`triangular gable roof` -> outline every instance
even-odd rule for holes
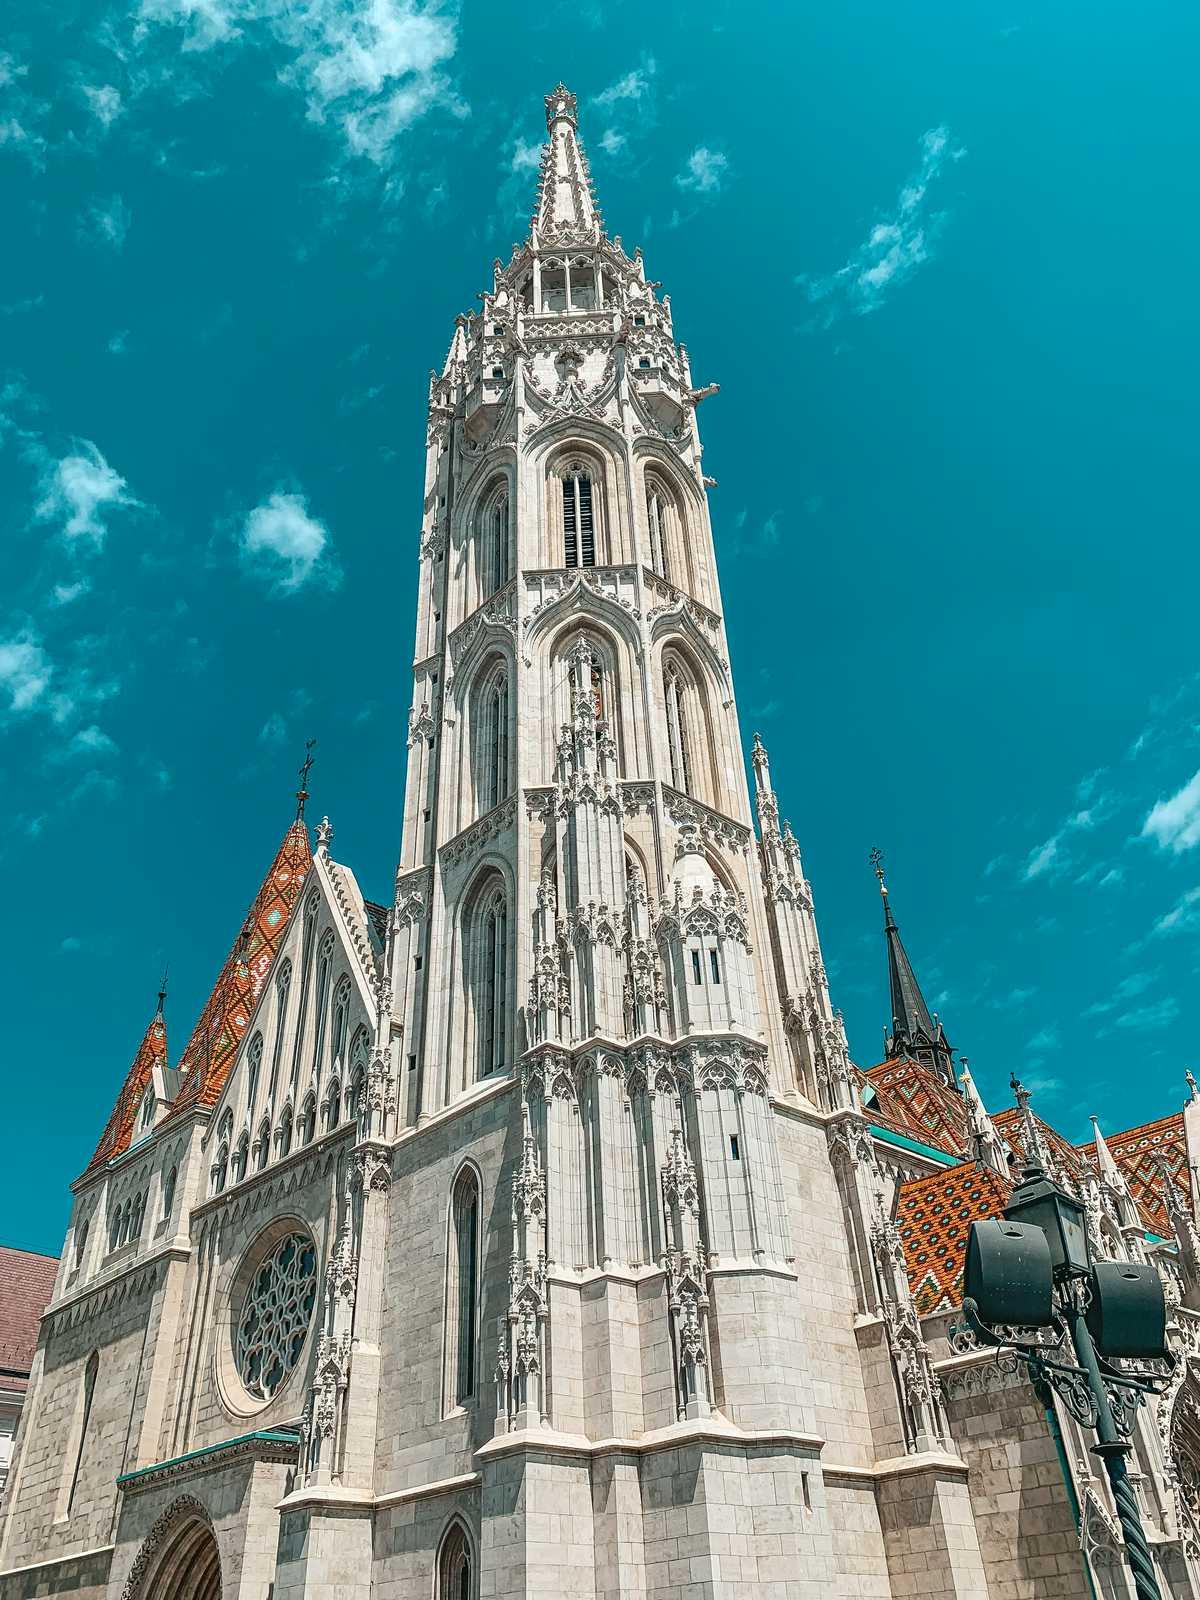
[[[873,1117],[920,1141],[958,1157],[966,1156],[971,1147],[963,1099],[926,1066],[909,1058],[886,1060],[864,1073],[865,1082],[875,1091],[875,1099],[869,1110]]]
[[[1072,1145],[1045,1121],[1031,1112],[1051,1155],[1076,1184],[1081,1186],[1091,1175],[1092,1169],[1076,1147]],[[1024,1162],[1026,1154],[1022,1138],[1022,1113],[1018,1108],[1010,1107],[993,1114],[991,1120],[1001,1136],[1017,1156],[1019,1162]],[[1020,1177],[1019,1167],[1013,1176]]]
[[[1011,1187],[984,1163],[972,1161],[904,1183],[900,1189],[895,1219],[904,1251],[907,1271],[919,1316],[956,1307],[961,1301],[967,1236],[971,1222],[999,1215],[1007,1203]]]
[[[1159,1160],[1165,1162],[1170,1177],[1185,1208],[1192,1208],[1192,1188],[1183,1113],[1181,1111],[1106,1138],[1109,1149],[1125,1177],[1133,1198],[1149,1228],[1162,1237],[1172,1237],[1173,1230],[1163,1198],[1163,1179],[1158,1167]],[[1091,1165],[1097,1164],[1094,1141],[1078,1147],[1079,1152]]]
[[[157,1011],[148,1026],[131,1065],[111,1116],[94,1154],[85,1170],[89,1172],[105,1162],[123,1153],[130,1146],[137,1109],[156,1069],[164,1069],[167,1064],[167,1031],[161,1011]]]
[[[298,819],[287,831],[179,1062],[180,1092],[170,1113],[172,1117],[197,1106],[210,1108],[216,1103],[261,990],[281,945],[290,918],[313,862],[307,827]]]

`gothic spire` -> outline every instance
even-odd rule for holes
[[[152,1084],[155,1071],[167,1067],[167,1035],[163,1012],[166,974],[158,998],[158,1006],[146,1030],[129,1070],[108,1123],[88,1167],[88,1171],[123,1153],[132,1143],[135,1115],[148,1086]]]
[[[585,237],[594,240],[600,236],[602,219],[596,201],[587,160],[577,137],[577,97],[560,83],[545,100],[548,140],[543,152],[532,229],[535,239],[546,243],[560,233],[576,239]]]
[[[884,911],[884,929],[887,946],[892,1020],[887,1045],[888,1058],[910,1057],[931,1068],[951,1088],[958,1088],[952,1060],[953,1052],[942,1027],[931,1015],[904,947],[892,911],[882,867],[882,853],[876,849],[871,852],[871,861],[879,882]]]

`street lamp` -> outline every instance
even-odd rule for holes
[[[1029,1094],[1014,1077],[1012,1083],[1025,1125],[1026,1169],[1002,1217],[972,1224],[967,1247],[963,1308],[966,1324],[983,1344],[1006,1349],[1027,1365],[1036,1392],[1048,1403],[1053,1387],[1081,1426],[1097,1431],[1093,1452],[1102,1459],[1111,1485],[1138,1600],[1162,1600],[1127,1466],[1137,1409],[1144,1393],[1161,1393],[1154,1383],[1109,1365],[1111,1359],[1172,1360],[1165,1346],[1165,1298],[1157,1271],[1146,1263],[1092,1262],[1084,1204],[1049,1178],[1042,1164],[1042,1140],[1028,1106]]]

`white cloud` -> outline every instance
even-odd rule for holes
[[[240,535],[240,547],[245,561],[272,577],[277,588],[286,592],[297,591],[310,581],[322,581],[332,586],[339,581],[340,574],[334,561],[330,537],[324,524],[309,515],[305,496],[278,490],[249,513]]]
[[[1147,816],[1142,827],[1142,837],[1153,838],[1160,848],[1179,854],[1193,848],[1200,840],[1200,770],[1180,790],[1168,798],[1158,800]]]
[[[111,466],[91,441],[76,441],[75,452],[47,464],[42,483],[43,497],[36,509],[35,515],[42,521],[63,520],[62,532],[68,540],[90,539],[97,549],[103,545],[107,531],[105,517],[109,509],[138,507],[140,502],[128,492],[126,480]]]
[[[71,583],[60,583],[55,585],[51,593],[51,603],[56,606],[68,605],[88,592],[91,586],[88,580],[81,579]]]
[[[114,85],[95,85],[83,84],[81,89],[89,110],[101,127],[106,130],[120,117],[124,109],[121,94]]]
[[[682,172],[676,176],[675,183],[682,190],[699,194],[714,194],[718,192],[728,171],[728,158],[723,152],[701,145],[696,148],[689,157]]]
[[[41,702],[49,686],[53,673],[53,667],[39,643],[27,633],[0,642],[0,688],[8,694],[10,711],[21,712],[31,710]]]
[[[267,719],[259,733],[258,738],[260,743],[273,746],[282,744],[287,736],[287,728],[283,716],[278,712],[273,712]]]
[[[594,97],[589,104],[603,114],[605,126],[598,143],[606,155],[617,156],[630,147],[637,136],[649,133],[657,125],[656,60],[645,56],[640,65],[624,74]]]
[[[184,30],[183,48],[198,52],[231,42],[244,32],[264,29],[291,57],[278,76],[303,94],[311,121],[337,124],[351,152],[382,166],[391,164],[399,135],[438,105],[458,117],[468,112],[443,71],[458,47],[456,13],[435,3],[421,7],[415,0],[367,0],[357,5],[341,0],[189,0],[142,0],[139,13],[141,33],[151,24],[177,25]]]
[[[82,238],[91,240],[107,248],[118,251],[123,247],[128,233],[131,218],[129,209],[122,197],[118,194],[89,208],[80,221],[80,233]]]
[[[514,174],[537,171],[540,167],[543,146],[535,142],[527,142],[523,137],[517,137],[511,157],[510,170]]]
[[[56,755],[59,760],[82,756],[91,758],[112,756],[118,754],[118,747],[113,739],[95,723],[76,731]]]
[[[1029,882],[1045,876],[1056,877],[1071,865],[1071,859],[1065,845],[1071,834],[1093,830],[1109,813],[1111,808],[1102,796],[1094,805],[1077,811],[1067,818],[1056,832],[1029,852],[1022,874],[1024,881]]]
[[[1153,1029],[1167,1026],[1176,1019],[1179,1013],[1179,1002],[1172,996],[1168,996],[1158,1002],[1123,1013],[1114,1019],[1115,1026],[1121,1028]]]
[[[1060,1033],[1056,1026],[1050,1025],[1043,1028],[1029,1040],[1026,1049],[1031,1052],[1043,1051],[1059,1048],[1061,1041]]]
[[[1175,906],[1154,924],[1152,932],[1157,935],[1162,935],[1190,931],[1200,923],[1200,907],[1196,906],[1200,899],[1200,886],[1186,892],[1180,897]]]
[[[946,161],[957,161],[967,153],[960,147],[952,147],[949,130],[943,124],[922,134],[920,167],[903,185],[890,215],[879,218],[843,267],[828,276],[817,278],[802,276],[796,280],[813,304],[825,303],[823,326],[829,326],[843,310],[862,315],[878,310],[891,290],[906,280],[932,256],[935,239],[944,221],[944,214],[929,212],[930,188],[940,176]]]

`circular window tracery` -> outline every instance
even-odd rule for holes
[[[235,1331],[235,1360],[238,1374],[248,1394],[261,1401],[268,1401],[277,1393],[296,1364],[302,1352],[316,1302],[317,1286],[316,1246],[310,1237],[298,1232],[287,1234],[268,1252],[252,1276]]]

